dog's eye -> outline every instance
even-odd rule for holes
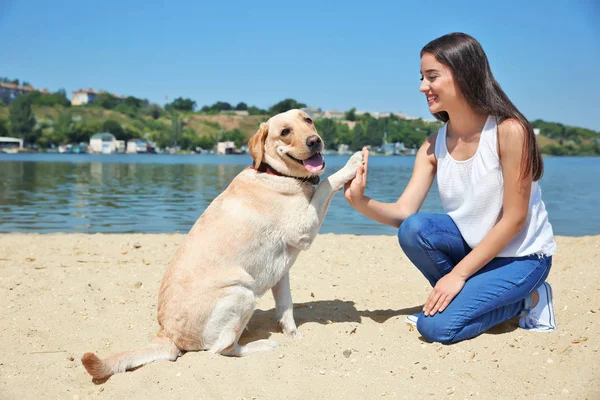
[[[307,122],[308,124],[312,124],[313,122],[313,120],[312,119],[307,117],[307,118],[304,119],[306,123]]]
[[[290,130],[286,128],[287,129],[283,129],[281,133],[281,136],[288,136],[290,134]]]

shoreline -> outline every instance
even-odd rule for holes
[[[181,233],[160,234],[74,233],[0,233],[0,293],[2,300],[0,319],[11,322],[0,328],[0,346],[6,350],[0,366],[0,399],[25,398],[126,398],[131,399],[180,398],[234,399],[309,398],[323,399],[406,398],[473,398],[524,399],[557,396],[572,399],[600,398],[600,369],[597,361],[600,350],[600,271],[595,267],[600,256],[600,236],[556,237],[558,247],[548,281],[552,284],[559,330],[548,334],[520,330],[513,319],[476,338],[449,346],[426,342],[403,322],[405,316],[418,311],[430,291],[427,282],[403,254],[394,235],[319,234],[310,249],[301,253],[290,272],[296,322],[303,338],[295,341],[282,336],[275,321],[273,297],[267,292],[260,300],[242,342],[268,337],[281,343],[278,349],[238,359],[197,352],[185,354],[175,362],[158,361],[128,373],[115,375],[102,385],[94,385],[78,360],[84,352],[93,351],[101,356],[146,345],[157,331],[156,304],[158,286],[167,265],[185,234]]]

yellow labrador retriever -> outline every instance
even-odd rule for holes
[[[253,352],[274,349],[278,343],[270,339],[257,340],[242,346],[237,341],[254,312],[256,299],[271,288],[276,304],[276,317],[285,334],[300,337],[294,319],[288,272],[301,250],[307,249],[316,237],[333,195],[352,179],[363,160],[360,151],[354,154],[344,167],[315,187],[325,166],[321,153],[324,146],[310,117],[300,110],[291,110],[271,118],[260,127],[248,144],[255,165],[243,171],[233,180],[226,190],[213,201],[197,221],[183,242],[169,265],[161,284],[158,303],[158,320],[160,329],[153,343],[146,348],[115,354],[102,360],[93,353],[84,354],[82,362],[89,374],[99,380],[156,360],[176,360],[182,351],[207,350],[229,356],[243,356]]]

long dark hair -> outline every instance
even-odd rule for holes
[[[523,154],[521,162],[521,180],[532,174],[533,181],[539,180],[543,174],[543,161],[536,141],[534,132],[530,123],[509,99],[493,76],[486,54],[478,41],[469,35],[462,33],[451,33],[432,40],[421,51],[421,57],[426,53],[434,56],[438,62],[449,67],[459,87],[462,94],[471,107],[476,111],[496,116],[499,124],[504,120],[512,118],[518,121],[526,131],[526,137],[524,141]],[[439,120],[446,122],[450,119],[446,111],[432,114]]]

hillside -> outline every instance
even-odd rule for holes
[[[246,108],[256,115],[236,115],[228,103],[218,102],[211,106],[204,106],[201,111],[194,111],[195,103],[188,99],[178,99],[164,107],[149,104],[147,101],[130,97],[120,103],[109,97],[93,105],[71,106],[66,97],[57,97],[50,101],[48,97],[31,92],[14,101],[10,107],[0,103],[0,137],[9,135],[24,138],[26,142],[42,148],[68,143],[86,142],[94,133],[111,131],[118,139],[144,138],[151,141],[161,148],[176,146],[183,150],[193,150],[200,147],[207,149],[214,147],[217,141],[232,140],[240,148],[256,131],[260,123],[267,120],[269,116],[287,109],[305,105],[288,98],[265,111],[254,107]],[[316,119],[315,124],[324,140],[335,150],[339,144],[347,144],[352,151],[366,146],[379,147],[385,140],[389,143],[402,142],[409,148],[418,147],[428,135],[437,131],[442,123],[419,120],[406,120],[393,116],[376,119],[367,114],[357,116],[352,113],[351,120]],[[600,133],[588,129],[535,119],[531,125],[541,131],[536,138],[543,153],[554,155],[600,155]],[[25,127],[20,131],[11,126],[9,115],[11,109],[20,111],[21,124]]]

